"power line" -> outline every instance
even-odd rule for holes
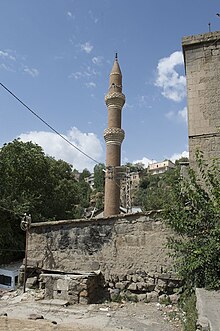
[[[99,162],[90,156],[72,143],[55,129],[49,124],[41,117],[34,111],[29,107],[20,99],[11,91],[2,83],[0,81],[0,85],[10,94],[20,103],[27,109],[42,122],[54,132],[60,137],[64,140],[70,145],[81,153],[88,158],[98,164],[101,163]]]
[[[0,206],[0,209],[7,211],[15,215],[19,216],[23,216],[24,215],[20,213],[20,214],[15,212],[15,211],[12,210],[4,207],[2,206]]]

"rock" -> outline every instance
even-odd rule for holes
[[[150,279],[146,281],[144,287],[147,291],[152,292],[150,291],[154,291],[155,287],[155,284],[153,279]]]
[[[157,302],[158,300],[158,298],[159,296],[157,292],[153,291],[154,292],[150,292],[146,294],[146,301],[149,302]]]
[[[28,318],[29,319],[33,320],[44,319],[44,317],[42,315],[33,313],[34,314],[30,314]]]
[[[1,312],[0,317],[4,316],[7,317],[8,316],[7,313],[2,313]]]
[[[168,304],[170,301],[169,296],[165,294],[163,294],[159,296],[158,300],[160,304]]]
[[[139,294],[137,295],[138,301],[142,301],[141,302],[146,300],[146,294]]]
[[[26,283],[26,287],[29,288],[35,288],[37,284],[38,280],[36,276],[35,277],[31,277],[27,278]]]
[[[137,275],[133,275],[132,277],[132,281],[135,282],[139,281],[138,280],[138,276]]]
[[[177,294],[171,294],[173,295],[169,295],[170,302],[174,304],[177,304],[179,300],[179,295]]]
[[[137,290],[137,286],[136,283],[132,283],[128,286],[128,290],[135,291]]]
[[[119,282],[115,284],[115,288],[117,289],[124,290],[127,284],[127,281],[126,283],[122,282]]]
[[[101,311],[108,312],[109,311],[109,307],[102,307],[98,309]]]
[[[136,282],[137,288],[138,290],[142,290],[145,289],[145,282],[138,282],[137,284]]]
[[[88,297],[88,291],[86,290],[84,290],[80,292],[80,297]]]

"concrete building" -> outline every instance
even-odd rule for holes
[[[22,264],[22,262],[16,262],[8,265],[0,266],[0,288],[5,289],[11,290],[15,290],[18,283],[18,280],[19,270]]]
[[[220,154],[220,31],[207,33],[182,38],[182,44],[184,56],[187,85],[188,111],[188,127],[189,149],[189,158],[190,166],[195,166],[195,153],[197,149],[203,151],[205,160],[208,161],[214,158],[219,158]]]
[[[171,161],[170,160],[166,160],[162,162],[160,162],[149,164],[148,169],[149,173],[151,173],[153,175],[160,174],[165,172],[171,169],[175,168],[175,164]]]
[[[120,180],[117,176],[117,171],[116,167],[119,167],[121,163],[121,144],[124,138],[125,133],[121,128],[121,114],[122,108],[125,102],[125,97],[122,91],[122,75],[116,53],[116,55],[112,70],[110,74],[110,84],[108,93],[105,97],[105,101],[108,109],[108,128],[104,132],[104,137],[106,144],[106,166],[105,189],[104,212],[105,217],[113,215],[116,215],[120,213]]]
[[[86,183],[88,183],[91,189],[94,190],[94,173],[90,173],[92,174],[84,179]]]

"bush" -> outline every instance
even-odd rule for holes
[[[219,163],[215,160],[210,166],[204,162],[203,153],[197,152],[197,159],[198,171],[189,170],[188,178],[179,178],[172,183],[172,198],[168,207],[165,212],[164,216],[166,220],[166,224],[177,234],[169,238],[168,245],[171,248],[176,261],[177,271],[190,286],[205,287],[209,289],[220,289],[220,170]]]

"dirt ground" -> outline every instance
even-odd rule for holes
[[[0,300],[0,331],[12,330],[21,331],[27,330],[31,331],[40,330],[48,331],[52,330],[69,331],[99,331],[103,330],[110,331],[122,330],[127,331],[182,331],[180,318],[182,316],[176,307],[171,305],[167,306],[161,305],[157,303],[133,303],[129,302],[123,303],[108,303],[102,304],[80,305],[65,306],[65,302],[57,300],[40,300],[40,294],[37,298],[33,291],[29,291],[25,294],[21,294],[16,291],[9,293],[5,293]],[[31,320],[31,313],[33,318],[38,318],[43,317],[43,319]]]

